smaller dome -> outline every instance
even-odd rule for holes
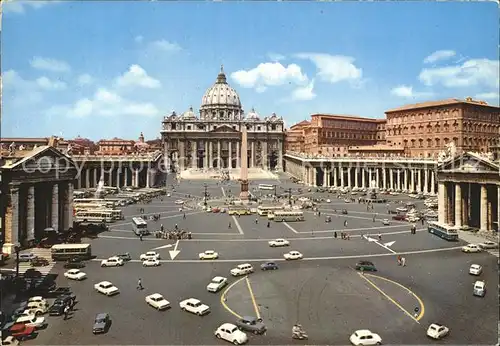
[[[256,121],[260,120],[260,116],[259,115],[255,110],[253,107],[250,112],[247,114],[246,119],[248,120],[252,120]]]
[[[194,112],[192,107],[191,107],[187,110],[189,111],[184,112],[181,117],[183,120],[194,119],[196,119],[197,118],[195,113]]]

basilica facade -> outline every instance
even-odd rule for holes
[[[248,150],[247,155],[249,168],[260,168],[266,170],[282,170],[285,133],[283,118],[274,114],[262,118],[253,108],[249,113],[244,112],[238,93],[228,83],[222,66],[215,83],[204,94],[198,115],[192,108],[181,114],[174,112],[163,119],[161,132],[164,155],[172,170],[182,171],[190,169],[236,169],[241,167],[241,136],[243,127],[246,126],[248,135]]]

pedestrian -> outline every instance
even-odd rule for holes
[[[407,258],[403,257],[401,259],[401,266],[404,266],[402,267],[406,266],[406,259]]]
[[[397,259],[398,265],[401,266],[401,261],[402,257],[399,255],[398,254]]]
[[[267,228],[270,228],[270,222],[268,220],[267,224]]]
[[[347,227],[347,220],[345,220],[344,223],[344,227]]]
[[[141,232],[139,236],[141,242],[142,240],[143,242],[143,235]]]
[[[337,235],[338,237],[336,230],[334,233],[334,238],[337,239]]]
[[[351,234],[347,233],[347,240],[350,240],[350,235]]]
[[[374,215],[372,221],[375,222],[375,217]]]
[[[184,213],[183,215],[183,219],[186,219],[186,214]]]
[[[318,212],[318,216],[321,216],[321,212],[319,210]]]
[[[67,320],[69,315],[69,311],[70,309],[68,305],[67,304],[64,308],[64,320]]]
[[[165,231],[164,230],[164,228],[163,224],[161,224],[160,229],[161,232]]]
[[[137,288],[139,290],[143,290],[142,282],[141,278],[138,279]]]
[[[231,222],[229,222],[228,227],[228,229],[231,229],[231,225],[232,227]]]
[[[424,225],[424,218],[421,219],[421,224]]]
[[[255,219],[255,224],[258,224],[258,218]]]
[[[378,237],[379,241],[382,240],[382,236],[379,232]]]

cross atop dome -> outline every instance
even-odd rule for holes
[[[216,83],[223,84],[227,84],[226,74],[225,76],[223,65],[221,65],[220,73],[218,75]]]

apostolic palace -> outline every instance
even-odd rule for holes
[[[20,244],[24,246],[36,239],[40,231],[47,227],[63,230],[72,225],[72,189],[96,188],[100,180],[107,186],[140,188],[165,186],[165,174],[176,173],[179,178],[207,177],[206,173],[223,171],[236,179],[241,165],[241,144],[242,128],[246,126],[248,135],[248,165],[250,170],[261,171],[274,178],[283,171],[310,186],[353,188],[371,187],[409,193],[438,194],[440,223],[461,227],[470,226],[486,231],[497,230],[500,217],[500,160],[499,156],[500,108],[471,98],[442,100],[402,106],[385,112],[385,116],[378,119],[350,115],[312,114],[310,120],[304,120],[285,130],[283,118],[275,114],[261,116],[252,108],[246,114],[237,92],[229,85],[222,67],[215,82],[202,97],[199,113],[191,107],[183,113],[173,112],[162,119],[158,138],[146,142],[141,132],[137,141],[117,138],[101,140],[95,143],[85,138],[66,139],[53,137],[41,138],[1,138],[1,202],[0,243],[5,244]]]

